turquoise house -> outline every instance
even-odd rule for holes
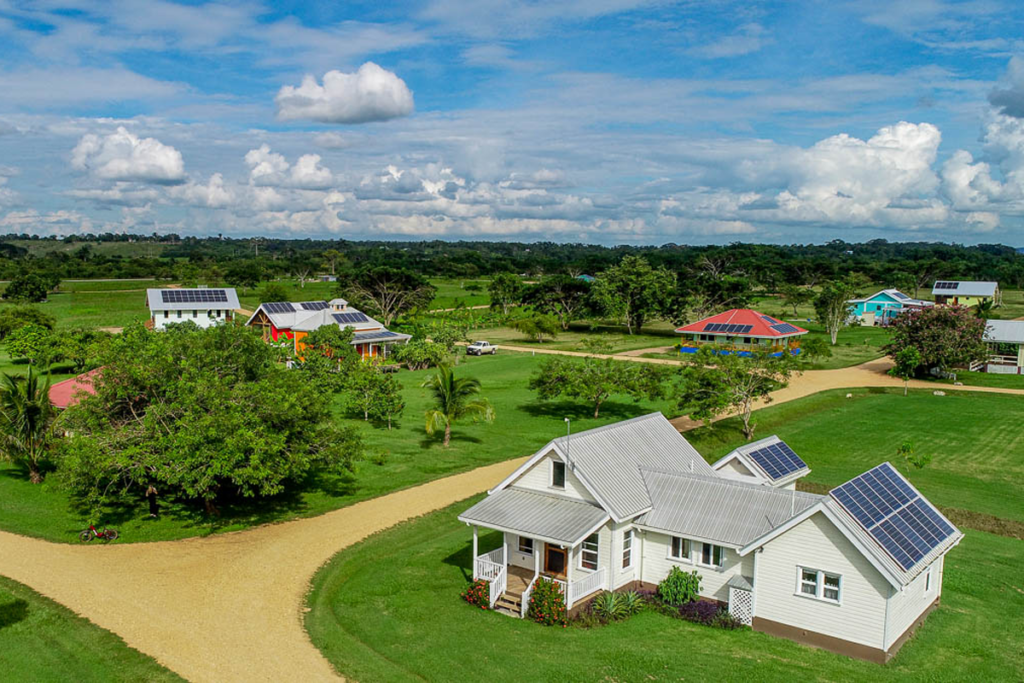
[[[934,305],[932,302],[912,298],[896,289],[885,289],[865,298],[848,300],[850,317],[858,320],[863,324],[870,326],[879,325],[886,325],[903,311],[912,308],[921,308]]]

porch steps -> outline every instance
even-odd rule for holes
[[[507,592],[502,594],[495,603],[495,610],[503,611],[517,617],[521,615],[522,599],[521,595],[517,595]]]

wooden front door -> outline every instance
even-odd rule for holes
[[[566,550],[546,544],[545,563],[545,572],[552,575],[565,577],[566,572]]]

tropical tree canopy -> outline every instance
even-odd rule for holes
[[[49,455],[55,433],[54,426],[57,416],[49,398],[50,383],[30,368],[26,378],[14,377],[5,373],[0,374],[0,451],[5,459],[28,468],[31,483],[40,483],[42,479],[40,465]]]
[[[427,410],[425,415],[426,421],[425,429],[428,434],[433,434],[438,430],[444,430],[443,446],[448,448],[451,438],[451,429],[454,422],[462,420],[481,421],[491,422],[496,415],[488,399],[477,397],[481,390],[480,382],[476,378],[456,377],[451,367],[442,365],[438,369],[437,373],[424,380],[423,386],[429,389],[433,399],[433,408]]]
[[[958,306],[933,306],[907,311],[896,317],[890,326],[891,340],[884,348],[885,352],[895,359],[904,348],[912,347],[916,349],[920,357],[917,374],[933,368],[943,372],[958,366],[967,366],[973,361],[985,359],[988,351],[983,340],[987,322],[976,317],[970,308]]]

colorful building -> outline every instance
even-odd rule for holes
[[[958,305],[970,307],[975,306],[984,301],[992,301],[996,307],[1002,302],[997,282],[975,281],[945,281],[935,281],[932,293],[936,305]]]
[[[734,309],[679,328],[675,331],[683,336],[679,349],[683,353],[695,353],[701,346],[712,345],[723,347],[726,353],[735,352],[742,356],[749,355],[753,351],[767,351],[777,355],[787,350],[795,355],[799,353],[800,337],[807,334],[807,330],[750,309]]]
[[[886,325],[902,312],[908,309],[932,306],[932,302],[912,298],[896,289],[889,288],[864,298],[848,300],[851,316],[867,326]]]
[[[388,357],[390,345],[407,343],[412,336],[387,330],[382,323],[371,318],[364,313],[348,305],[347,301],[339,298],[330,301],[286,302],[262,303],[245,325],[261,329],[264,340],[270,342],[292,341],[294,354],[299,358],[305,346],[302,340],[312,331],[328,325],[335,325],[341,328],[352,328],[354,333],[352,344],[363,358]]]

